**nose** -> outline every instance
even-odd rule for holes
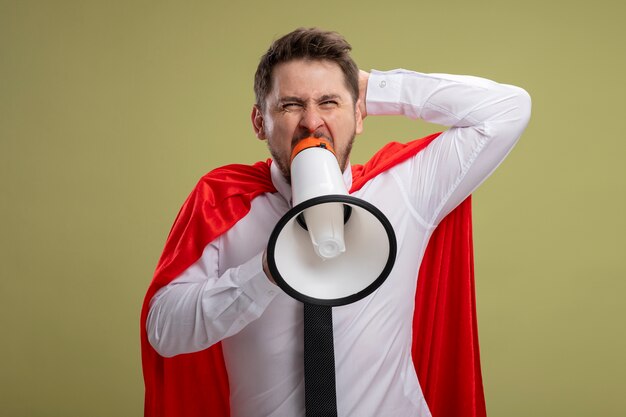
[[[302,113],[302,117],[300,121],[300,126],[306,129],[311,133],[313,133],[324,125],[323,119],[317,109],[313,108],[308,108]]]

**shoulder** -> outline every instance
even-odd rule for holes
[[[194,192],[207,193],[219,200],[235,195],[242,194],[253,194],[257,195],[266,192],[274,192],[275,188],[271,180],[269,161],[261,161],[251,165],[239,164],[231,164],[216,168],[201,177],[195,187]]]
[[[392,168],[414,156],[424,149],[442,133],[440,132],[405,143],[391,142],[386,145],[377,152],[369,161],[362,165],[357,165],[353,166],[353,190],[357,190],[372,178]]]
[[[234,180],[247,181],[255,180],[262,183],[265,178],[270,179],[270,160],[267,161],[259,161],[252,165],[240,164],[230,164],[219,167],[212,170],[201,177],[199,183],[215,180]]]

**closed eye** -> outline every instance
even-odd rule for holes
[[[286,102],[281,105],[281,110],[286,111],[295,111],[301,109],[303,106],[303,104],[298,102]]]
[[[320,107],[324,109],[328,109],[337,107],[339,105],[338,101],[334,100],[326,100],[321,102],[320,103]]]

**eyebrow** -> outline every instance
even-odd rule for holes
[[[334,100],[341,101],[341,96],[337,94],[328,94],[321,96],[318,100],[318,102],[321,102],[329,100]]]

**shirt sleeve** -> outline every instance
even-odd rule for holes
[[[160,355],[168,357],[202,350],[242,330],[245,326],[259,317],[277,293],[277,286],[270,282],[262,270],[262,252],[240,266],[228,269],[219,277],[219,238],[206,247],[200,259],[169,284],[158,291],[152,299],[146,325],[148,337],[151,344]]]
[[[368,83],[366,102],[368,115],[401,115],[451,127],[405,165],[410,174],[399,178],[415,211],[423,221],[432,226],[436,225],[483,182],[503,160],[518,140],[529,121],[531,104],[529,94],[521,88],[471,76],[440,74],[425,74],[400,69],[386,72],[372,71]]]

